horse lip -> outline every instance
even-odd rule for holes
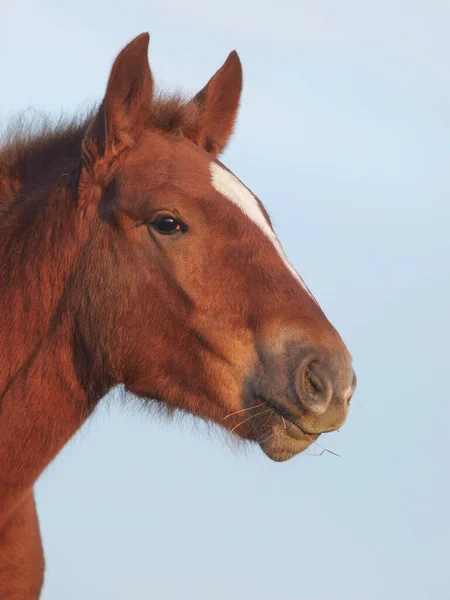
[[[266,398],[262,397],[260,399],[272,410],[279,415],[288,421],[302,432],[305,436],[318,436],[326,432],[310,432],[306,430],[297,422],[293,421],[291,417],[282,409],[271,401],[268,401]]]

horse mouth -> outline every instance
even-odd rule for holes
[[[307,431],[302,425],[297,422],[293,421],[286,411],[281,408],[272,402],[265,399],[262,399],[265,403],[273,412],[281,417],[284,423],[288,423],[293,427],[298,429],[303,434],[310,437],[314,436],[318,437],[319,434]]]
[[[271,411],[276,418],[271,427],[271,434],[261,439],[256,438],[261,448],[266,455],[273,460],[279,462],[283,462],[304,451],[319,438],[320,433],[313,433],[309,432],[291,418],[288,413],[277,404],[264,398],[259,398]]]

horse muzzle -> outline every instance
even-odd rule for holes
[[[264,417],[252,419],[249,423],[252,429],[252,436],[271,459],[279,461],[286,460],[308,448],[322,434],[336,430],[345,423],[349,410],[350,402],[356,386],[356,378],[349,353],[342,342],[330,349],[290,342],[280,354],[269,350],[259,352],[260,363],[249,383],[250,403],[265,406]]]

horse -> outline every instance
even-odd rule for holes
[[[202,90],[190,99],[155,92],[148,57],[149,34],[144,32],[124,47],[113,63],[102,104],[86,117],[8,136],[0,151],[0,598],[38,599],[44,578],[44,560],[33,488],[38,477],[114,386],[120,386],[145,402],[197,416],[259,446],[274,461],[284,461],[307,449],[322,433],[333,431],[345,423],[356,381],[349,350],[287,258],[261,202],[218,158],[234,130],[242,88],[242,67],[234,50]]]

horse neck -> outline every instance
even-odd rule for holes
[[[2,218],[2,238],[0,242],[0,330],[2,334],[0,356],[0,524],[23,495],[27,493],[45,467],[56,455],[87,418],[101,396],[108,391],[107,386],[92,388],[92,382],[86,382],[80,372],[84,365],[82,340],[77,339],[75,321],[70,307],[72,286],[80,255],[88,234],[83,229],[76,206],[76,182],[67,181],[63,187],[49,189],[33,198],[16,202],[11,212]]]
[[[42,471],[57,454],[90,415],[98,399],[87,391],[78,380],[70,346],[67,342],[71,335],[64,324],[59,330],[45,338],[30,354],[27,360],[9,381],[1,397],[0,416],[0,524],[21,497],[28,492]]]

